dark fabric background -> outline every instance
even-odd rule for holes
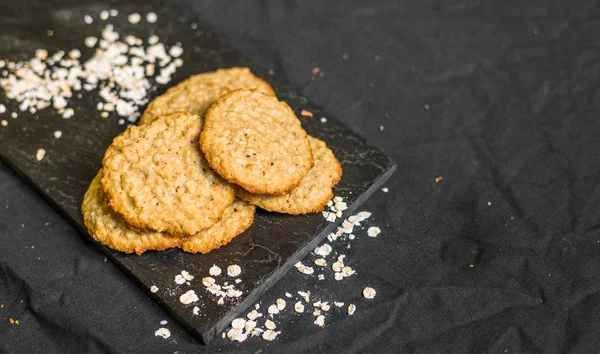
[[[291,84],[397,160],[399,168],[388,184],[389,193],[376,193],[363,208],[375,212],[370,225],[379,225],[384,232],[375,240],[362,235],[345,253],[359,274],[342,282],[312,280],[292,273],[263,296],[262,304],[269,304],[286,292],[309,289],[326,299],[356,303],[356,315],[332,314],[323,330],[312,324],[312,316],[287,313],[278,317],[280,337],[271,344],[255,338],[239,345],[219,338],[206,347],[199,344],[83,238],[8,168],[0,164],[0,305],[0,353],[56,352],[316,352],[436,352],[517,353],[597,352],[600,345],[600,132],[598,121],[600,110],[600,12],[597,1],[489,1],[467,0],[433,1],[186,1],[175,2],[193,11],[199,23],[210,28],[262,67],[274,70],[274,79]],[[164,318],[173,335],[168,341],[153,336]],[[360,291],[367,283],[379,292],[374,300],[361,299]],[[316,65],[326,74],[312,81],[312,65]],[[19,318],[20,326],[11,326],[4,318]]]

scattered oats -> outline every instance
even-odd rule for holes
[[[136,13],[133,13],[128,16],[128,21],[132,24],[137,24],[139,22],[141,18],[140,14]]]
[[[318,301],[312,304],[314,305],[312,306],[316,307],[320,307],[322,303],[321,301]]]
[[[316,258],[314,262],[315,264],[315,265],[324,267],[327,266],[327,263],[325,259],[321,258],[317,258],[317,260]]]
[[[190,274],[186,271],[185,270],[181,271],[181,274],[184,279],[188,281],[190,281],[194,279],[194,276]]]
[[[148,38],[148,42],[150,45],[154,45],[158,43],[159,41],[159,37],[155,35],[153,35]]]
[[[291,294],[288,292],[286,292],[285,295],[286,297],[291,298],[293,297],[292,294]]]
[[[62,113],[62,118],[64,119],[68,119],[72,117],[74,114],[74,110],[71,108],[67,108],[66,110],[65,108],[63,115]]]
[[[179,274],[175,276],[175,280],[174,280],[176,284],[180,285],[185,283],[186,281],[186,279],[180,274]]]
[[[228,297],[240,297],[243,293],[242,291],[231,288],[227,289],[226,294]]]
[[[156,13],[152,12],[150,12],[146,15],[146,19],[148,23],[156,23],[157,19],[158,18]]]
[[[252,310],[251,312],[247,314],[247,318],[251,320],[255,320],[257,318],[262,316],[262,314],[261,314],[255,309],[256,310]]]
[[[349,315],[353,315],[356,309],[356,306],[354,304],[350,304],[347,311]]]
[[[44,149],[38,149],[36,153],[36,159],[37,161],[41,161],[44,157],[46,152]]]
[[[236,279],[235,280],[236,285],[237,284],[241,282],[242,282],[242,280],[238,278]]]
[[[160,322],[161,325],[165,325],[169,322],[167,320],[163,320],[161,321]]]
[[[218,305],[223,305],[224,303],[224,298],[222,297],[220,297],[217,302]]]
[[[232,328],[239,330],[244,330],[246,324],[246,320],[242,318],[237,318],[233,320],[231,324]]]
[[[344,266],[344,263],[345,255],[340,255],[338,258],[338,260],[332,264],[332,270],[334,270],[336,272],[341,272]]]
[[[344,306],[344,302],[334,302],[334,304],[336,307],[340,307]]]
[[[109,115],[109,113],[105,111],[103,112],[101,112],[100,116],[103,118],[107,118]]]
[[[102,11],[101,11],[99,16],[101,20],[106,20],[108,19],[110,14],[109,13],[108,11],[104,10]]]
[[[303,109],[300,114],[301,114],[301,116],[309,117],[313,117],[313,113],[307,110]]]
[[[327,118],[323,117],[320,119],[321,123],[326,123],[327,122]]]
[[[178,58],[174,60],[175,67],[179,68],[180,67],[183,65],[183,60],[180,58]]]
[[[199,315],[200,308],[197,306],[196,305],[193,309],[193,315]]]
[[[87,47],[91,48],[95,46],[97,44],[98,40],[96,37],[90,36],[86,38],[85,37],[84,43]]]
[[[381,229],[378,227],[369,227],[369,229],[367,231],[368,236],[371,237],[376,237],[381,233]]]
[[[286,306],[286,301],[280,298],[276,300],[277,309],[280,311],[282,311]]]
[[[272,330],[268,330],[263,333],[262,338],[265,340],[270,341],[274,340],[279,333]]]
[[[240,275],[241,273],[241,267],[238,265],[229,265],[227,268],[227,272],[228,276],[232,277],[236,277]]]
[[[316,317],[318,318],[314,321],[314,325],[315,324],[319,326],[322,327],[324,326],[324,322],[325,318],[323,315],[320,315]]]
[[[157,286],[153,285],[152,285],[150,289],[150,290],[152,293],[156,293],[159,289]]]
[[[209,270],[209,274],[213,276],[217,276],[221,274],[222,272],[221,268],[213,264],[213,265]]]
[[[386,193],[390,190],[386,187],[385,187],[381,189],[384,193]]]
[[[325,257],[329,255],[332,251],[332,247],[328,244],[324,244],[319,247],[315,248],[314,253],[322,257]]]
[[[116,106],[112,103],[108,102],[103,105],[103,108],[104,110],[109,112],[114,111],[115,107]]]
[[[245,341],[247,338],[247,334],[243,332],[243,328],[242,330],[237,330],[239,329],[231,328],[227,333],[227,337],[231,340],[241,342]]]
[[[118,122],[119,125],[124,125],[125,124],[125,120],[124,119],[120,119]]]
[[[338,272],[337,271],[334,275],[334,279],[338,281],[339,281],[343,280],[344,276],[342,273]]]
[[[48,55],[48,51],[45,49],[36,49],[35,55],[37,59],[43,60],[47,59]]]
[[[305,292],[301,291],[296,292],[302,297],[303,297],[306,302],[310,302],[310,291]]]
[[[354,274],[355,274],[355,272],[352,268],[348,266],[344,266],[341,272],[344,277],[348,277]]]
[[[180,302],[185,305],[198,301],[199,299],[194,290],[190,290],[180,296]]]
[[[260,307],[260,304],[256,303],[258,304],[254,304],[256,305],[254,306],[257,311]]]
[[[1,104],[0,105],[0,114],[4,113],[6,112],[6,108],[5,105]]]
[[[170,331],[166,328],[160,328],[156,331],[155,332],[155,336],[161,337],[165,339],[168,339],[171,335]]]
[[[226,333],[224,331],[222,334],[222,338],[225,338],[226,337]]]
[[[376,293],[375,289],[374,289],[370,287],[365,287],[363,291],[363,296],[368,299],[372,299],[375,297]]]
[[[251,332],[256,328],[257,324],[258,323],[252,320],[249,320],[245,322],[245,328],[244,328],[246,332]]]
[[[268,329],[272,330],[276,329],[276,324],[272,321],[268,319],[265,322],[265,327]]]
[[[81,56],[81,52],[77,49],[72,49],[68,54],[69,58],[74,59],[72,60],[79,59]]]
[[[294,308],[296,312],[300,313],[304,312],[304,305],[300,302],[302,301],[299,301],[295,303]]]
[[[319,274],[318,276],[318,280],[324,280],[325,278],[326,277],[322,274]]]
[[[202,280],[202,284],[207,287],[211,286],[212,285],[215,283],[215,279],[211,277],[204,277]]]
[[[326,302],[325,302],[321,304],[321,310],[325,311],[325,312],[329,311],[330,307],[330,305]]]
[[[19,116],[18,115],[16,112],[12,112],[11,115],[12,118],[15,119]]]
[[[354,234],[350,234],[349,236],[348,234],[348,238],[351,240],[354,240],[355,239],[355,235]]]
[[[172,46],[169,50],[169,55],[174,58],[180,57],[183,52],[183,50],[180,46],[174,45],[176,46]]]
[[[110,8],[109,13],[111,17],[115,17],[119,14],[118,10],[114,9],[111,9]]]
[[[4,126],[5,128],[8,124],[8,121],[4,120],[3,119],[0,123],[0,125]]]
[[[86,24],[90,24],[93,23],[93,18],[91,16],[87,15],[84,16],[84,21]]]
[[[311,267],[306,266],[304,265],[300,262],[299,262],[295,265],[297,269],[297,270],[302,273],[307,274],[309,275],[314,273],[314,269]]]
[[[335,222],[336,218],[336,214],[334,213],[329,213],[327,217],[326,218],[327,221],[331,222]]]
[[[275,304],[271,304],[268,309],[268,313],[272,315],[274,314],[278,314],[279,312],[278,306]]]

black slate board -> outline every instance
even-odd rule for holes
[[[349,207],[344,213],[344,218],[354,211],[389,178],[395,169],[394,162],[307,99],[285,86],[276,83],[263,71],[254,67],[235,50],[224,44],[210,32],[200,28],[192,29],[191,22],[175,7],[163,3],[139,4],[133,1],[80,3],[72,1],[59,4],[33,2],[18,8],[2,6],[2,18],[12,21],[0,21],[0,57],[16,61],[30,58],[38,47],[53,52],[60,49],[80,48],[84,58],[93,54],[81,44],[86,36],[98,36],[105,23],[112,23],[118,32],[134,34],[143,38],[155,33],[166,43],[182,42],[184,66],[178,70],[170,86],[195,73],[214,70],[221,67],[250,66],[255,73],[271,82],[281,100],[286,101],[298,114],[303,108],[314,112],[314,118],[300,117],[308,133],[327,142],[342,164],[344,175],[334,194],[344,197]],[[91,241],[184,326],[206,343],[218,332],[225,328],[234,317],[251,305],[276,281],[334,230],[339,222],[329,223],[319,214],[292,217],[259,211],[252,227],[226,247],[204,255],[193,255],[174,250],[163,252],[148,252],[141,256],[127,255],[113,251]],[[0,127],[0,157],[23,177],[84,234],[89,237],[81,219],[80,205],[84,192],[100,166],[104,150],[125,127],[118,124],[116,115],[103,120],[95,108],[98,98],[96,93],[82,91],[82,97],[71,99],[70,106],[76,108],[76,116],[66,121],[49,109],[32,114],[19,112],[19,119],[11,119],[9,113],[17,110],[15,102],[10,102],[0,91],[0,102],[9,108],[0,118],[10,121],[8,127]],[[242,283],[235,285],[245,294],[238,299],[217,306],[216,298],[206,292],[200,282],[214,263],[224,268],[229,264],[238,264],[243,268]],[[137,12],[142,14],[150,11],[159,13],[159,22],[152,26],[143,21],[136,25],[129,24],[125,14]],[[192,288],[201,297],[198,303],[183,306],[179,301],[179,295]],[[184,269],[197,277],[190,284],[176,285],[173,278]],[[100,10],[116,8],[122,14],[105,22],[97,20]],[[46,149],[46,156],[40,163],[34,158],[38,148]],[[82,21],[85,14],[93,15],[96,21],[89,26]],[[49,13],[40,21],[27,15],[33,13]],[[55,139],[52,134],[56,129],[63,132],[62,139]],[[191,313],[194,306],[200,306],[200,314],[195,316]],[[150,95],[154,97],[166,90],[164,86]],[[155,284],[160,290],[154,294],[148,290]],[[327,117],[327,123],[321,123],[318,117]],[[49,29],[55,33],[50,37],[46,34]]]

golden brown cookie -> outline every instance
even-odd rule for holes
[[[103,161],[103,171],[102,186],[110,207],[122,217],[129,225],[140,230],[165,232],[172,235],[191,236],[212,225],[220,219],[223,212],[233,201],[235,192],[232,186],[216,174],[208,165],[200,150],[198,142],[202,120],[199,116],[185,112],[177,112],[158,118],[147,125],[131,127],[116,138],[106,152]]]
[[[236,90],[220,97],[212,107],[207,111],[200,139],[200,145],[211,167],[229,182],[236,184],[253,193],[283,195],[296,188],[313,164],[313,160],[306,132],[292,110],[286,103],[278,101],[276,97],[268,96],[256,91]]]
[[[223,216],[221,220],[209,228],[200,232],[196,235],[181,243],[180,248],[189,253],[207,253],[228,243],[234,238],[246,230],[253,222],[256,207],[236,198],[232,204],[223,212]]]
[[[180,238],[172,237],[166,234],[157,232],[138,232],[131,229],[111,210],[106,202],[104,193],[101,187],[102,169],[90,184],[89,188],[84,197],[82,205],[82,210],[84,222],[90,234],[95,240],[112,249],[127,253],[134,253],[141,254],[148,250],[156,250],[160,251],[170,248],[177,247],[182,241]]]
[[[192,76],[179,84],[173,87],[150,103],[138,123],[140,125],[149,123],[157,117],[163,115],[177,111],[186,111],[203,116],[208,108],[216,101],[218,97],[229,91],[242,88],[249,89],[255,89],[268,95],[275,96],[275,93],[269,84],[256,76],[247,67],[235,67],[227,69],[220,69],[214,72],[205,73]]]
[[[333,198],[332,187],[338,183],[342,175],[342,171],[341,166],[332,151],[328,148],[324,142],[316,138],[309,136],[310,145],[314,159],[314,166],[302,180],[299,186],[291,192],[283,196],[279,196],[255,194],[250,193],[240,188],[236,189],[238,197],[250,203],[268,211],[291,214],[302,214],[322,211],[329,200]]]

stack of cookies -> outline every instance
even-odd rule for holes
[[[340,180],[342,172],[339,162],[323,141],[307,135],[294,113],[286,103],[278,101],[270,85],[252,74],[248,68],[231,68],[193,76],[184,81],[150,103],[137,126],[131,127],[116,138],[105,153],[102,168],[92,182],[83,200],[82,209],[85,224],[94,239],[115,250],[140,254],[148,250],[163,250],[176,247],[191,253],[206,253],[228,243],[252,224],[256,207],[278,213],[301,214],[322,211],[333,195],[332,188]]]

